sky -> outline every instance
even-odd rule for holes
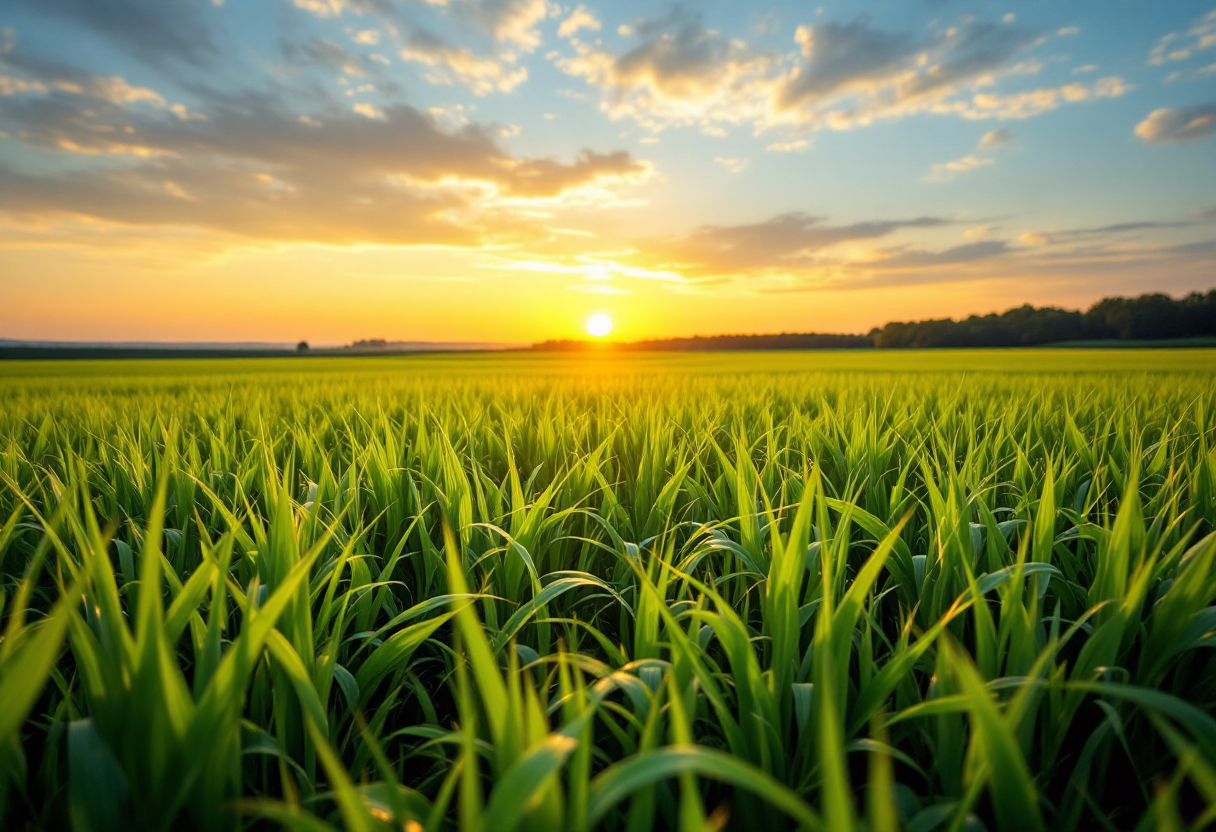
[[[584,336],[592,316],[608,316],[619,339],[749,332],[864,332],[889,321],[986,313],[1028,302],[1082,308],[1106,295],[1216,288],[1216,1],[1173,0],[762,2],[549,2],[545,0],[6,0],[0,7],[0,338],[63,340],[294,341],[333,345],[363,339],[523,342]]]

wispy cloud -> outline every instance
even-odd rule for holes
[[[978,144],[978,148],[983,149],[988,149],[998,147],[1007,144],[1013,140],[1013,134],[1011,130],[1003,128],[987,132],[982,136]]]
[[[1151,49],[1148,60],[1149,65],[1160,66],[1169,63],[1189,60],[1198,53],[1208,49],[1216,48],[1216,9],[1193,23],[1190,28],[1183,32],[1172,32],[1161,37]]]
[[[957,159],[932,165],[929,173],[922,177],[922,182],[937,183],[951,181],[960,175],[994,163],[994,159],[977,155],[971,153]],[[1014,136],[1011,130],[1003,128],[984,133],[975,147],[977,151],[992,151],[1012,141]]]
[[[967,264],[1000,256],[1010,252],[1010,246],[1004,241],[995,240],[963,244],[939,252],[916,250],[897,250],[888,256],[880,257],[865,264],[865,269],[881,271],[929,269]]]
[[[922,217],[905,220],[875,220],[842,225],[831,225],[823,218],[800,213],[787,213],[757,223],[737,225],[710,225],[699,227],[685,237],[662,241],[648,241],[638,246],[653,266],[677,271],[691,279],[718,277],[738,277],[768,272],[796,273],[815,266],[826,253],[837,246],[886,238],[903,230],[940,228],[949,224],[949,220],[933,217]]]
[[[771,152],[778,152],[782,153],[793,152],[801,152],[809,149],[811,145],[809,140],[805,139],[797,139],[795,140],[775,142],[766,145],[765,149]]]
[[[952,180],[961,174],[992,164],[993,160],[989,158],[977,157],[971,153],[963,157],[943,163],[933,164],[930,173],[921,178],[923,182],[946,182]]]

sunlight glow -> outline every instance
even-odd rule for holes
[[[611,319],[608,315],[602,313],[598,313],[591,316],[588,320],[586,325],[587,331],[592,337],[601,338],[607,336],[613,329],[613,323]]]

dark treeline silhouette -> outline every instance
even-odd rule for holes
[[[1087,340],[1155,340],[1171,338],[1187,338],[1216,335],[1216,289],[1205,293],[1196,292],[1176,300],[1165,294],[1147,294],[1136,297],[1112,297],[1103,299],[1084,312],[1051,307],[1021,306],[999,314],[975,315],[962,320],[945,319],[914,322],[894,322],[873,330],[869,336],[875,346],[881,348],[1025,346]]]
[[[533,349],[541,351],[587,351],[607,349],[630,351],[664,350],[681,351],[835,349],[866,348],[873,346],[872,339],[867,335],[782,333],[763,335],[725,335],[646,340],[631,342],[598,342],[579,340],[553,340],[534,345]]]

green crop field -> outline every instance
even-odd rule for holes
[[[1068,350],[536,355],[0,363],[0,827],[6,830],[379,830],[489,832],[585,830],[1200,830],[1216,819],[1216,350]]]

